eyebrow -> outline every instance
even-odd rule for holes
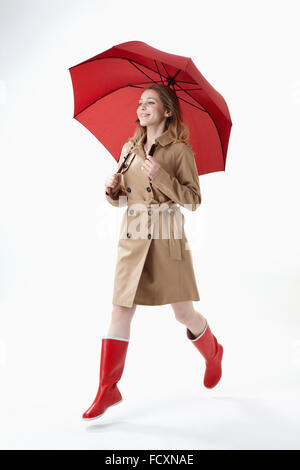
[[[157,99],[154,97],[150,96],[146,99]],[[141,99],[138,101],[143,101]]]

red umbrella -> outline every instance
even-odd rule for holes
[[[74,66],[69,69],[72,81],[74,96],[74,113],[73,117],[86,127],[106,148],[118,162],[120,155],[120,150],[125,142],[133,135],[136,127],[138,101],[144,87],[152,83],[160,83],[170,86],[176,93],[180,103],[183,120],[190,130],[190,137],[189,142],[193,150],[199,175],[219,171],[225,171],[226,158],[229,139],[232,124],[228,108],[224,99],[209,83],[198,70],[190,58],[167,53],[154,48],[141,41],[131,41],[117,45],[112,48]]]

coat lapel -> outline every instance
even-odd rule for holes
[[[175,139],[171,134],[168,128],[167,130],[163,132],[160,136],[156,138],[154,144],[155,146],[153,154],[154,156],[156,151],[159,147],[163,147],[169,144],[175,140]],[[132,151],[138,155],[144,162],[145,159],[145,155],[142,143],[138,143],[133,147]],[[152,149],[152,146],[149,152],[149,154]]]

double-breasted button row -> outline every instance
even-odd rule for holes
[[[129,213],[130,215],[134,215],[135,213],[134,209],[129,209]],[[148,210],[148,215],[151,216],[153,212],[152,210]]]
[[[127,238],[131,238],[132,236],[132,234],[131,233],[127,233]],[[151,239],[151,234],[148,234],[148,239]]]
[[[146,189],[148,192],[151,192],[151,187],[148,186]],[[131,188],[129,187],[128,187],[125,189],[129,192],[131,192]]]

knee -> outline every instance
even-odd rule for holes
[[[126,322],[131,321],[136,309],[136,306],[130,307],[126,307],[117,305],[113,305],[112,314],[112,321],[115,322]]]
[[[180,322],[185,324],[189,322],[192,318],[194,315],[194,310],[181,307],[175,307],[177,308],[173,308],[176,320]]]

